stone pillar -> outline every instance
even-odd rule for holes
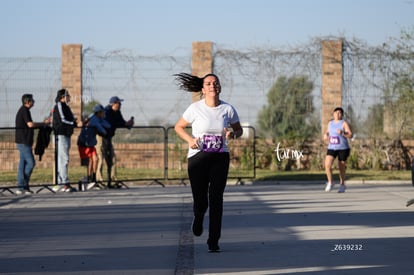
[[[332,118],[332,113],[335,107],[342,106],[342,90],[343,68],[342,60],[343,42],[342,40],[337,40],[333,41],[323,41],[322,44],[322,96],[322,118],[321,123],[322,135],[326,132],[328,123]]]
[[[212,51],[213,43],[211,42],[192,42],[192,74],[197,76],[202,77],[207,74],[213,72],[213,55]],[[192,102],[199,101],[202,97],[201,91],[194,91],[192,94]]]
[[[71,99],[70,106],[75,116],[79,119],[81,119],[82,109],[82,44],[63,44],[62,47],[61,74],[62,88],[67,88],[71,95]]]

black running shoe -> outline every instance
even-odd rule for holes
[[[219,248],[218,244],[208,244],[208,252],[211,253],[217,253],[221,252],[220,247]]]
[[[204,217],[202,216],[194,216],[194,217],[192,225],[192,230],[194,235],[197,236],[201,236],[203,232],[203,221]]]

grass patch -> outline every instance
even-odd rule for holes
[[[305,170],[297,171],[273,171],[258,169],[256,172],[256,180],[265,181],[326,181],[326,175],[324,171],[303,171]],[[365,170],[354,170],[348,169],[346,173],[346,180],[351,180],[411,180],[411,170],[399,170],[387,171]],[[339,171],[334,169],[333,174],[335,180],[339,179]]]

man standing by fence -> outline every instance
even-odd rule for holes
[[[116,128],[131,128],[134,124],[134,117],[127,121],[123,117],[121,110],[121,106],[123,99],[121,99],[117,96],[110,97],[109,105],[105,109],[105,120],[112,126],[108,129],[106,137],[98,137],[98,159],[105,159],[107,167],[108,181],[107,188],[120,188],[120,185],[112,185],[111,182],[116,180],[116,158],[114,149],[112,139],[115,134]],[[97,181],[103,181],[102,170],[102,161],[99,161],[97,171]]]
[[[17,185],[18,189],[15,194],[31,194],[32,192],[29,187],[29,183],[31,175],[35,165],[35,161],[32,149],[33,144],[34,140],[34,128],[37,127],[45,126],[50,123],[50,118],[45,120],[44,123],[37,123],[33,122],[31,115],[30,109],[34,106],[35,101],[32,94],[24,94],[22,97],[22,105],[19,109],[16,115],[15,124],[16,129],[15,136],[15,140],[20,157],[18,170],[17,181]]]

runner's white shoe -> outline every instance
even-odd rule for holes
[[[327,182],[326,185],[325,190],[326,192],[330,192],[334,184],[333,183]]]

